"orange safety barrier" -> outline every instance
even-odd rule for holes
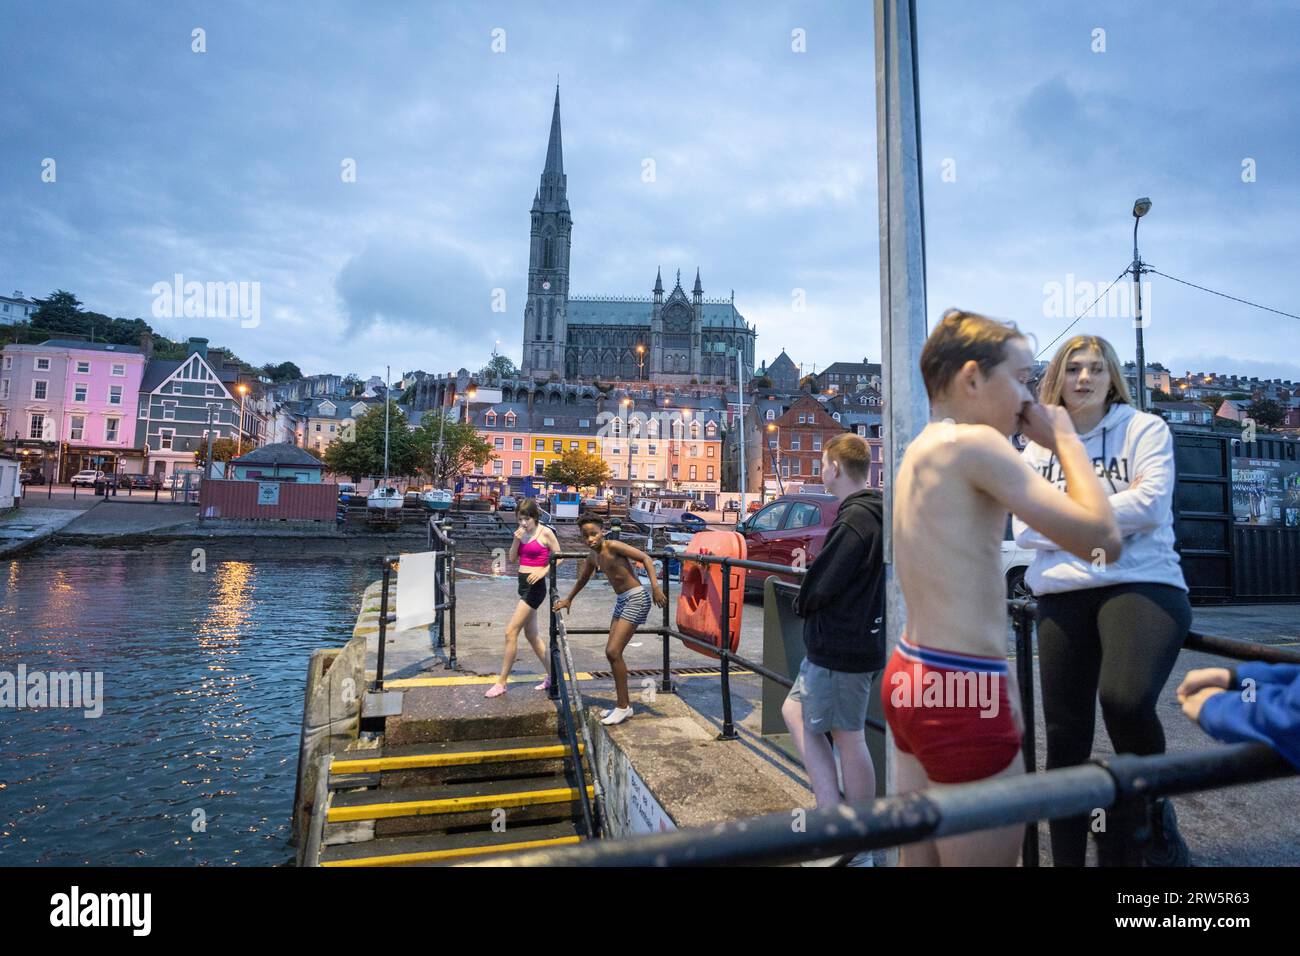
[[[687,560],[690,554],[704,554],[742,559],[747,556],[745,538],[737,532],[713,530],[695,533],[682,556],[679,597],[676,614],[676,628],[683,633],[721,647],[723,630],[723,607],[722,600],[723,568],[716,564],[703,564]],[[725,570],[730,576],[729,606],[725,610],[730,623],[730,652],[738,649],[744,604],[745,568],[731,567]],[[716,658],[720,655],[686,644],[701,655]]]

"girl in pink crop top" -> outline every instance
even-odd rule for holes
[[[548,672],[550,664],[547,648],[539,634],[537,610],[546,599],[549,564],[552,554],[561,550],[554,532],[540,522],[540,510],[533,499],[523,499],[516,508],[517,527],[511,546],[509,560],[518,559],[518,593],[520,599],[506,629],[506,641],[503,665],[497,680],[484,695],[490,699],[507,693],[509,675],[517,655],[518,636],[522,631],[541,663],[544,672]],[[534,689],[549,690],[551,678],[547,677]]]

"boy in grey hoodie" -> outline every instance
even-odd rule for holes
[[[1102,338],[1079,335],[1063,345],[1044,374],[1039,397],[1044,405],[1065,405],[1105,490],[1124,542],[1118,561],[1079,558],[1016,518],[1013,525],[1018,545],[1037,551],[1025,580],[1039,600],[1038,643],[1049,769],[1081,764],[1091,757],[1097,697],[1115,752],[1151,755],[1165,752],[1165,737],[1155,706],[1191,624],[1190,604],[1174,541],[1172,506],[1175,472],[1172,435],[1163,419],[1134,409],[1114,349]],[[1145,852],[1148,865],[1186,865],[1188,849],[1178,833],[1172,803],[1157,800],[1152,840]],[[1056,866],[1084,865],[1089,820],[1081,817],[1050,822],[1053,861]],[[1031,441],[1021,454],[1025,464],[1064,491],[1067,486],[1055,455]]]

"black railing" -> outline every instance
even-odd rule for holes
[[[560,653],[562,667],[559,675],[552,674],[552,688],[559,677],[560,707],[565,723],[566,738],[580,799],[586,831],[590,838],[597,839],[601,836],[606,818],[603,797],[603,791],[595,765],[591,737],[586,721],[586,714],[578,684],[577,674],[562,622],[557,622],[556,640]],[[587,792],[586,775],[589,770],[592,779],[595,809]],[[579,731],[584,742],[580,748],[578,740]]]
[[[1086,814],[1098,809],[1108,810],[1108,827],[1098,838],[1109,848],[1102,857],[1112,859],[1125,853],[1124,847],[1140,847],[1147,816],[1142,812],[1153,798],[1292,777],[1296,771],[1267,744],[1234,744],[1197,753],[1145,757],[1119,756],[1079,766],[894,795],[868,802],[806,812],[802,828],[792,826],[789,811],[696,828],[504,857],[492,865],[525,866],[600,866],[639,867],[791,864],[811,859],[841,856],[1057,817]]]
[[[449,650],[447,667],[454,670],[457,666],[455,630],[456,616],[455,567],[456,556],[455,543],[450,534],[450,522],[437,529],[431,519],[428,534],[431,551],[435,538],[442,547],[443,559],[435,561],[436,601],[434,608],[438,633],[437,646],[444,647],[444,636]],[[399,563],[401,556],[387,555],[381,559],[382,577],[376,671],[376,678],[371,688],[376,692],[382,691],[384,684],[387,625],[396,621],[396,613],[389,613],[392,566]]]
[[[770,563],[713,555],[681,553],[671,549],[646,552],[649,556],[662,562],[662,585],[666,598],[662,625],[651,628],[638,628],[636,633],[661,635],[663,645],[663,670],[661,688],[665,693],[673,692],[671,677],[671,640],[676,639],[690,647],[720,658],[720,685],[723,715],[723,724],[718,740],[733,740],[739,737],[734,724],[730,682],[732,664],[753,672],[786,688],[793,686],[793,680],[731,650],[731,637],[734,625],[730,611],[731,579],[730,568],[741,568],[766,571],[771,573],[802,576],[807,570]],[[674,559],[679,561],[721,565],[723,569],[721,602],[725,610],[721,646],[684,633],[670,625],[671,600],[669,566]],[[570,628],[568,634],[606,634],[607,628]],[[564,552],[552,556],[552,566],[557,558],[585,559],[589,552]],[[873,718],[868,718],[867,727],[883,732],[884,724]]]
[[[664,623],[656,628],[639,628],[636,633],[658,633],[664,641],[663,690],[672,693],[670,638],[720,658],[723,728],[717,740],[738,739],[732,718],[730,668],[732,662],[788,689],[794,681],[731,651],[730,568],[743,568],[785,575],[803,576],[807,569],[713,555],[685,554],[670,549],[646,552],[662,562],[665,596],[668,592],[670,560],[722,565],[722,606],[725,610],[721,647],[671,628],[669,621],[670,600],[664,607]],[[1137,770],[1129,771],[1130,765],[1145,768],[1142,772],[1155,773],[1167,765],[1130,762],[1172,760],[1174,782],[1181,781],[1184,755],[1141,758],[1123,755],[1098,764],[1108,771],[1117,766],[1135,780],[1117,796],[1121,820],[1111,829],[1125,834],[1127,838],[1102,841],[1100,860],[1103,865],[1132,865],[1138,862],[1149,824],[1152,800],[1163,792],[1152,791]],[[1018,686],[1025,728],[1021,747],[1029,786],[1045,777],[1037,772],[1033,656],[1033,637],[1038,604],[1030,598],[1008,600],[1008,610],[1013,628]],[[1241,660],[1300,664],[1300,651],[1280,647],[1190,632],[1182,648]],[[994,823],[936,834],[942,836],[990,827],[1027,823],[1022,846],[1022,863],[1027,867],[1039,866],[1039,838],[1037,824],[1039,820],[1073,815],[1074,810],[1053,806],[1050,813],[1004,819]],[[1257,777],[1217,780],[1204,769],[1218,766],[1209,756],[1204,767],[1194,761],[1186,767],[1189,778],[1204,782],[1176,792],[1253,782]],[[797,856],[784,855],[783,860],[809,859],[832,855],[821,842],[816,851]],[[845,853],[912,841],[900,839],[893,842],[847,845]],[[566,628],[569,634],[605,634],[603,628]],[[559,557],[586,558],[584,551],[553,556],[551,582],[554,593],[554,559]],[[668,865],[687,865],[701,862],[690,854]],[[879,732],[886,730],[883,723],[868,716],[867,726]],[[1291,768],[1282,760],[1280,771],[1262,779],[1285,775]],[[1069,774],[1083,768],[1067,768],[1048,772],[1053,775]],[[726,862],[781,862],[744,858]],[[557,671],[553,650],[552,665],[552,692]],[[1253,756],[1244,763],[1249,770],[1259,762]],[[789,831],[789,816],[781,816],[783,829]],[[552,644],[557,620],[552,610]],[[644,865],[630,860],[613,865]],[[1093,801],[1084,810],[1103,805]],[[1193,757],[1219,753],[1213,750]],[[913,839],[932,839],[924,834]],[[983,786],[1001,781],[968,785]]]
[[[456,544],[451,534],[452,522],[446,519],[439,525],[435,518],[430,518],[427,527],[428,549],[441,551],[446,557],[436,562],[435,569],[437,589],[436,624],[438,633],[437,646],[448,650],[448,669],[457,669],[456,650]]]

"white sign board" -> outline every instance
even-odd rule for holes
[[[275,506],[279,504],[280,498],[280,482],[258,482],[258,506]]]
[[[665,832],[678,829],[636,772],[629,764],[627,769],[628,777],[628,785],[626,799],[626,815],[631,831],[636,834]]]

